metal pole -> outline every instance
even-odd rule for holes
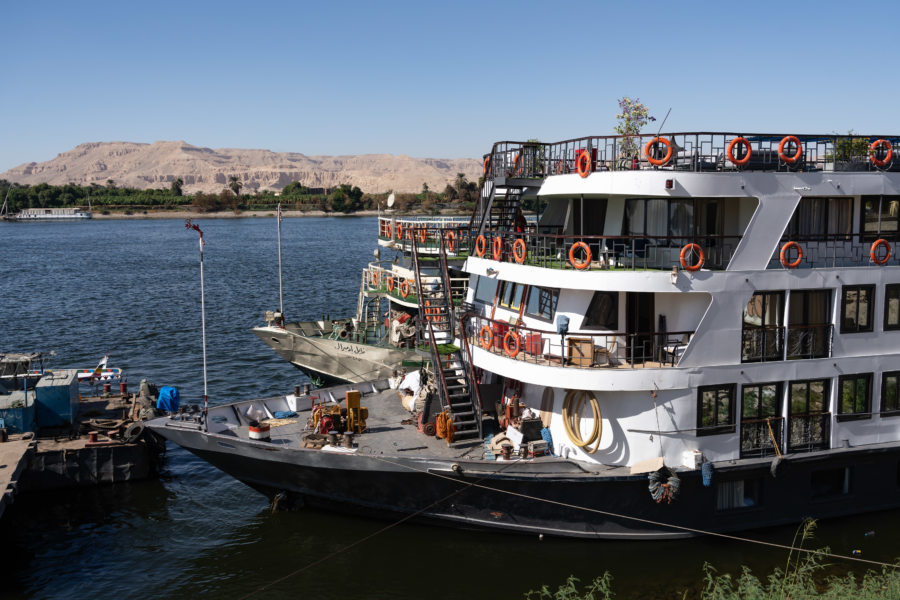
[[[191,223],[189,218],[185,225],[186,228],[196,230],[199,234],[200,266],[201,294],[201,323],[202,345],[203,367],[203,382],[204,386],[203,401],[204,402],[203,415],[204,430],[208,432],[208,425],[207,421],[208,413],[207,363],[205,327],[205,297],[203,267],[203,245],[204,247],[203,233],[199,226]]]
[[[281,229],[282,215],[281,202],[279,203],[277,209],[277,232],[278,240],[278,264],[279,286],[279,301],[280,311],[283,319],[284,312],[283,305],[282,265]]]

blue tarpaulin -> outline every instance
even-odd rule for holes
[[[175,412],[178,410],[180,402],[180,396],[177,388],[169,386],[164,386],[160,388],[158,397],[157,408],[158,409],[170,412]]]

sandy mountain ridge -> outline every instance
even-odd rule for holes
[[[476,181],[482,170],[481,161],[473,159],[414,158],[403,155],[377,154],[334,156],[308,156],[298,153],[251,149],[213,149],[194,146],[182,141],[159,141],[154,143],[110,142],[83,143],[49,161],[26,163],[0,174],[0,179],[31,185],[42,183],[61,185],[68,183],[87,185],[94,183],[105,186],[112,179],[117,187],[152,188],[168,187],[175,178],[182,177],[185,193],[222,191],[232,174],[240,177],[245,192],[269,190],[278,191],[294,180],[310,187],[332,187],[346,183],[358,186],[365,192],[420,192],[424,181],[432,191],[440,191],[460,173],[464,173],[469,181]]]

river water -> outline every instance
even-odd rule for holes
[[[162,476],[156,480],[48,494],[20,495],[0,522],[0,597],[51,598],[113,597],[118,598],[313,598],[325,600],[356,598],[521,598],[526,591],[547,585],[554,589],[572,574],[586,581],[609,569],[618,598],[680,598],[701,579],[703,562],[710,561],[721,571],[736,572],[743,563],[761,575],[786,562],[787,552],[736,541],[708,538],[663,542],[593,542],[466,532],[454,529],[374,521],[307,510],[272,513],[264,497],[171,444]],[[141,379],[179,387],[184,401],[198,402],[203,392],[200,314],[200,270],[197,234],[176,220],[96,220],[82,223],[0,223],[0,351],[56,351],[52,367],[90,367],[108,353],[111,366],[125,368],[133,391]],[[203,230],[209,403],[287,392],[307,379],[249,332],[262,321],[264,310],[278,308],[276,228],[273,218],[196,220]],[[293,218],[283,222],[284,308],[289,319],[306,319],[354,313],[361,269],[373,258],[377,229],[376,218]],[[829,546],[834,553],[848,557],[855,549],[871,560],[892,561],[899,555],[900,518],[888,512],[820,523],[813,547]],[[749,532],[745,537],[791,544],[793,528]],[[851,568],[832,559],[837,573]]]

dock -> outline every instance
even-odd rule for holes
[[[13,439],[0,443],[0,516],[1,518],[7,505],[13,503],[14,497],[19,489],[19,480],[35,451],[35,442],[28,435],[29,439]]]

